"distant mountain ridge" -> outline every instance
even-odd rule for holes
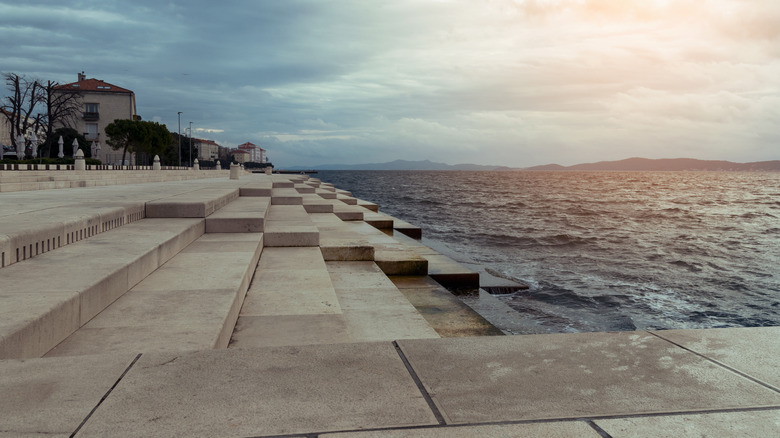
[[[511,170],[507,167],[470,164],[462,164],[452,165],[441,163],[433,162],[429,160],[416,161],[400,160],[384,163],[371,163],[351,165],[341,164],[333,164],[321,165],[310,167],[292,167],[287,170],[470,170],[474,171],[479,170]]]
[[[605,161],[565,166],[554,164],[530,167],[522,170],[590,171],[780,171],[780,160],[742,163],[718,160],[702,160],[686,158],[668,159],[629,158],[624,160],[614,161]]]
[[[740,163],[718,160],[702,160],[686,158],[666,159],[651,159],[635,157],[616,161],[604,161],[566,166],[552,164],[522,168],[513,168],[502,166],[467,164],[452,165],[425,160],[419,161],[397,160],[385,163],[371,163],[351,165],[343,164],[332,164],[309,167],[297,166],[283,169],[296,171],[303,170],[436,170],[501,171],[514,170],[537,171],[780,171],[780,160]]]

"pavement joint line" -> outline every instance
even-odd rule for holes
[[[593,429],[603,438],[614,438],[610,434],[600,427],[592,420],[587,420],[586,423]]]
[[[586,423],[604,438],[614,438],[594,423],[599,420],[677,416],[726,413],[751,412],[780,410],[780,405],[777,406],[707,410],[705,411],[687,411],[609,415],[571,418],[567,417],[557,418],[476,422],[470,422],[453,424],[398,426],[394,426],[354,429],[350,429],[277,435],[255,435],[245,438],[316,438],[321,435],[366,432],[404,431],[435,429],[452,429],[466,427],[479,427],[532,424],[577,423]]]
[[[707,356],[664,337],[659,334],[648,331],[646,332],[674,345],[685,350],[705,359],[738,375],[775,392],[780,393],[780,389],[749,375],[730,366]]]
[[[407,370],[420,391],[422,395],[435,417],[439,425],[445,425],[447,424],[444,417],[430,395],[425,388],[422,382],[406,356],[403,352],[397,341],[393,341],[392,343],[404,364]]]
[[[139,352],[133,360],[119,377],[115,383],[111,386],[92,410],[88,414],[84,419],[78,426],[70,436],[70,438],[74,438],[75,436],[91,417],[105,400],[106,400],[111,393],[140,358],[143,355]]]
[[[588,423],[590,420],[586,418],[580,418],[570,419],[549,419],[513,420],[481,422],[472,422],[452,424],[432,425],[434,424],[425,425],[393,426],[338,430],[276,435],[257,435],[244,438],[298,438],[302,437],[313,438],[317,438],[322,435],[333,434],[340,434],[362,432],[377,432],[400,431],[429,430],[436,430],[453,429],[471,427],[482,427],[533,424],[574,423]],[[614,438],[607,434],[604,438]]]

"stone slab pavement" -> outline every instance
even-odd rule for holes
[[[368,425],[384,428],[436,424],[436,420],[391,343],[369,343],[248,350],[208,351],[186,354],[144,354],[79,432],[78,437],[105,436],[143,437],[158,436],[244,436],[305,433],[313,431],[332,431],[360,429]]]
[[[381,342],[179,352],[110,355],[0,361],[0,437],[39,433],[81,436],[214,436],[237,437],[291,436],[328,437],[485,436],[620,437],[659,436],[677,437],[726,436],[767,437],[780,435],[780,392],[752,376],[737,363],[727,366],[647,332],[624,332],[405,340]],[[777,327],[756,329],[722,329],[678,331],[678,335],[723,339],[717,351],[727,352],[730,340],[739,351],[739,339],[751,337],[751,331],[780,333]],[[742,356],[780,355],[776,341],[768,344],[769,350],[741,350]],[[763,371],[771,373],[774,363]]]
[[[432,342],[425,340],[402,340],[397,342],[448,423],[462,423],[533,420],[635,415],[767,407],[780,408],[780,393],[700,356],[647,332],[622,332],[618,333],[591,333],[443,339]],[[772,355],[778,358],[780,343],[776,343]],[[763,351],[754,351],[752,355],[763,355]],[[775,334],[780,334],[780,328],[775,328]]]

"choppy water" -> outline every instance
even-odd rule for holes
[[[318,177],[380,206],[380,210],[422,227],[424,236],[471,260],[531,286],[531,290],[500,296],[505,302],[548,332],[599,331],[780,325],[780,173],[636,172],[520,172],[322,171]]]

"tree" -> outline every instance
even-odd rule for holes
[[[122,162],[125,163],[127,152],[131,152],[153,154],[161,154],[165,148],[171,141],[171,135],[166,126],[155,122],[136,120],[122,119],[118,119],[106,126],[105,131],[108,138],[106,143],[115,150],[123,149]]]
[[[173,166],[178,166],[179,160],[179,138],[178,133],[174,132],[171,135],[171,143],[167,145],[163,152],[160,156],[162,165]],[[198,157],[198,147],[193,147],[190,149],[190,144],[191,138],[185,135],[181,135],[181,162],[188,164]],[[192,151],[192,157],[190,157],[190,150]]]
[[[7,88],[11,94],[4,99],[2,106],[0,106],[4,111],[0,112],[7,120],[10,130],[11,141],[13,146],[17,146],[17,138],[19,134],[26,135],[28,129],[38,126],[40,117],[33,116],[36,105],[42,100],[42,92],[38,80],[30,80],[24,77],[14,73],[6,73],[4,76]]]
[[[43,102],[46,107],[46,114],[40,119],[46,131],[46,139],[42,146],[43,150],[43,155],[50,156],[53,144],[60,138],[53,133],[56,125],[66,128],[72,128],[83,107],[82,97],[79,93],[69,90],[64,90],[58,82],[51,81],[47,81],[45,85],[41,85],[43,92]]]
[[[32,129],[35,133],[46,132],[44,142],[42,146],[44,156],[52,156],[52,145],[56,143],[59,137],[54,134],[55,126],[71,128],[81,109],[82,96],[76,91],[63,89],[58,82],[52,81],[31,80],[14,73],[5,73],[4,76],[9,94],[2,103],[3,114],[9,125],[12,144],[16,146],[18,134],[25,134]],[[45,107],[45,112],[39,112],[41,106]]]

